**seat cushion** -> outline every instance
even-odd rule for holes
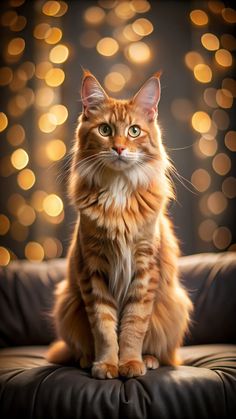
[[[0,350],[0,415],[2,419],[29,418],[40,419],[44,418],[57,419],[69,418],[77,419],[112,418],[135,419],[167,419],[236,418],[236,345],[222,345],[198,345],[181,348],[181,354],[183,361],[183,365],[175,368],[169,367],[162,367],[157,370],[149,371],[143,377],[128,379],[99,380],[91,378],[90,371],[81,370],[75,365],[63,366],[50,364],[44,359],[47,346],[21,347]]]

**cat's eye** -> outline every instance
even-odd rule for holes
[[[110,126],[108,124],[104,123],[100,124],[98,128],[99,132],[101,135],[106,137],[111,135],[112,134],[112,130]]]
[[[128,132],[129,136],[134,138],[138,137],[141,133],[141,130],[139,126],[137,125],[132,125],[131,127],[130,125]]]

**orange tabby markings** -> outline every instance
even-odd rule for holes
[[[68,255],[68,266],[67,277],[57,292],[54,313],[58,337],[62,343],[55,343],[49,351],[48,358],[51,362],[66,361],[70,353],[84,368],[92,364],[92,376],[99,379],[114,378],[119,375],[133,377],[145,374],[147,368],[154,369],[161,365],[175,365],[179,362],[177,351],[188,328],[191,307],[191,303],[178,278],[177,264],[179,253],[178,243],[167,213],[168,202],[173,196],[173,189],[170,180],[170,164],[161,140],[161,135],[157,120],[157,108],[160,96],[160,83],[158,73],[151,77],[131,100],[116,100],[109,97],[92,74],[86,71],[82,84],[83,114],[79,117],[69,184],[70,194],[76,208],[78,218]]]

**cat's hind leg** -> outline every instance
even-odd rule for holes
[[[91,367],[94,357],[94,341],[84,304],[78,288],[72,290],[71,287],[65,280],[59,286],[56,293],[56,301],[54,309],[54,316],[56,323],[56,329],[59,340],[50,346],[46,357],[49,362],[60,363],[65,363],[72,360],[79,361],[81,368],[87,368]]]

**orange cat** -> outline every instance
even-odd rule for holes
[[[179,248],[167,212],[168,200],[174,196],[168,176],[170,165],[161,140],[161,134],[156,120],[160,91],[159,73],[152,76],[131,100],[117,100],[109,98],[92,73],[85,71],[81,92],[83,108],[77,129],[70,183],[70,192],[77,209],[78,219],[68,256],[68,270],[67,279],[61,283],[57,293],[54,312],[59,340],[49,349],[48,360],[52,362],[65,362],[71,357],[79,360],[82,368],[92,366],[92,376],[103,379],[121,376],[131,377],[145,374],[147,368],[154,369],[160,364],[176,365],[179,361],[176,351],[180,345],[188,326],[191,303],[186,293],[179,283],[177,267]]]

